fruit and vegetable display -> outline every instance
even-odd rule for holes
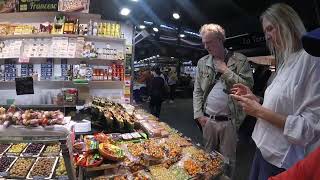
[[[59,176],[57,177],[62,176],[66,176],[67,174],[66,168],[65,165],[64,158],[60,157],[62,158],[59,158],[58,166],[56,170],[56,176]]]
[[[0,154],[3,154],[10,146],[10,144],[0,144]]]
[[[7,152],[8,153],[12,154],[16,154],[18,155],[26,148],[28,144],[26,143],[20,143],[16,144],[13,144]]]
[[[50,157],[51,158],[43,157],[39,157],[36,162],[33,166],[28,177],[32,178],[36,176],[40,177],[49,178],[52,176],[54,165],[57,159],[58,158],[54,158]]]
[[[0,158],[0,172],[5,172],[16,158],[14,157],[8,157],[4,156]]]
[[[24,111],[20,109],[14,105],[12,105],[6,110],[5,108],[1,107],[0,108],[0,124],[3,125],[7,126],[11,124],[17,125],[32,126],[43,126],[54,125],[59,124],[59,125],[63,124],[64,118],[64,114],[58,110],[59,111],[39,111],[30,109]]]
[[[60,144],[58,143],[54,143],[52,144],[48,144],[45,148],[45,149],[42,153],[43,156],[47,156],[58,155],[60,152]]]
[[[44,146],[44,144],[42,143],[31,143],[33,144],[29,144],[28,146],[22,154],[24,156],[33,156],[38,155]]]

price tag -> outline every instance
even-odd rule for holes
[[[29,63],[30,62],[30,58],[28,57],[19,57],[19,58],[18,62],[21,63]]]
[[[8,176],[8,172],[0,172],[0,177],[4,177]]]
[[[44,180],[46,178],[42,176],[33,176],[33,179],[36,180]]]
[[[58,180],[68,180],[69,179],[68,176],[60,176],[59,175]]]

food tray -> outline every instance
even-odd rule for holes
[[[46,152],[46,150],[48,147],[49,146],[54,144],[48,144],[46,145],[45,146],[41,153],[41,156],[48,157],[60,156],[62,151],[61,152],[60,143],[59,146],[59,152],[49,152],[51,153]],[[53,143],[55,144],[57,143]]]
[[[44,143],[42,146],[40,150],[37,154],[31,153],[26,153],[26,151],[30,145],[34,144],[32,143],[28,145],[23,151],[20,155],[22,157],[39,157],[45,146]],[[39,144],[41,144],[40,142]]]
[[[4,145],[8,145],[8,147],[3,150],[0,154],[0,156],[1,156],[6,153],[6,151],[13,145],[11,144],[1,144]]]
[[[55,173],[55,177],[59,179],[60,177],[60,179],[64,179],[67,178],[68,180],[68,177],[66,173],[66,175],[57,175],[57,171],[60,165],[60,160],[62,165],[63,162],[64,164],[64,158],[63,157],[59,157],[59,159],[56,165],[54,175]],[[67,174],[66,168],[66,165],[64,169],[66,172]]]
[[[23,148],[21,152],[14,153],[16,152],[9,152],[11,148],[15,145],[17,144],[12,144],[8,150],[6,151],[6,155],[9,156],[19,156],[25,149],[29,144],[30,143],[16,143],[19,144],[26,144],[26,147],[25,145],[24,150]]]
[[[30,169],[33,165],[35,161],[35,158],[27,157],[18,157],[18,158],[15,162],[10,168],[8,171],[8,178],[13,179],[26,179],[26,177]],[[26,170],[25,168],[26,172],[24,175],[25,176],[15,176],[10,173],[11,170],[16,166],[17,162],[18,161],[20,160],[18,159],[31,159],[32,162],[30,164],[28,168],[27,166]]]
[[[18,158],[18,157],[7,156],[4,156],[0,158],[7,157],[11,157],[15,159],[11,162],[11,163],[6,169],[5,171],[1,172],[0,173],[0,177],[4,177],[8,176],[9,172],[8,174],[8,171]]]
[[[36,161],[33,165],[27,176],[27,179],[51,179],[53,175],[56,165],[58,161],[58,157],[38,157]],[[45,158],[50,159],[54,159],[54,160],[51,170],[50,175],[46,177],[38,176],[36,176],[32,177],[31,174],[34,169],[35,168],[37,164],[40,159],[47,159]]]

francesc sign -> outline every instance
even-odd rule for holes
[[[21,12],[25,12],[42,11],[58,11],[58,6],[59,0],[19,0],[19,6],[18,10]]]

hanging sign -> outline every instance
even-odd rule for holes
[[[58,11],[58,8],[59,0],[19,0],[18,11],[21,12],[27,12],[44,11]]]

